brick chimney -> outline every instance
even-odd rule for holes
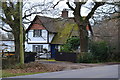
[[[68,13],[67,9],[63,9],[61,17],[64,18],[68,18]]]

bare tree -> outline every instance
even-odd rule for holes
[[[79,2],[74,2],[75,6],[75,9],[74,7],[70,5],[70,1],[68,0],[68,2],[66,3],[71,10],[73,10],[74,19],[78,26],[79,30],[80,34],[79,32],[80,40],[80,45],[81,49],[80,47],[82,53],[83,52],[87,52],[88,50],[88,33],[86,29],[86,27],[89,23],[90,25],[89,20],[94,14],[94,13],[97,9],[99,7],[105,4],[104,2],[96,2],[92,3],[93,7],[92,7],[90,12],[89,13],[86,17],[82,17],[80,13],[81,13],[81,7],[87,2],[81,2],[77,1]]]

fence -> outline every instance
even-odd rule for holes
[[[58,61],[65,61],[76,62],[77,58],[77,53],[65,52],[57,52],[55,55],[55,60]]]

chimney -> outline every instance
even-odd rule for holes
[[[64,18],[68,18],[68,13],[67,9],[63,9],[61,17]]]

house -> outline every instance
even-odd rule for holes
[[[55,57],[55,53],[57,49],[58,50],[60,49],[59,45],[64,44],[65,44],[65,43],[70,36],[78,36],[78,30],[77,26],[74,21],[73,18],[68,18],[67,13],[67,11],[63,11],[62,16],[65,18],[48,18],[50,17],[40,16],[36,15],[36,16],[26,31],[28,40],[27,39],[27,44],[26,42],[25,47],[26,51],[36,52],[43,53],[44,48],[45,49],[50,52],[51,52],[51,57],[53,58]]]

